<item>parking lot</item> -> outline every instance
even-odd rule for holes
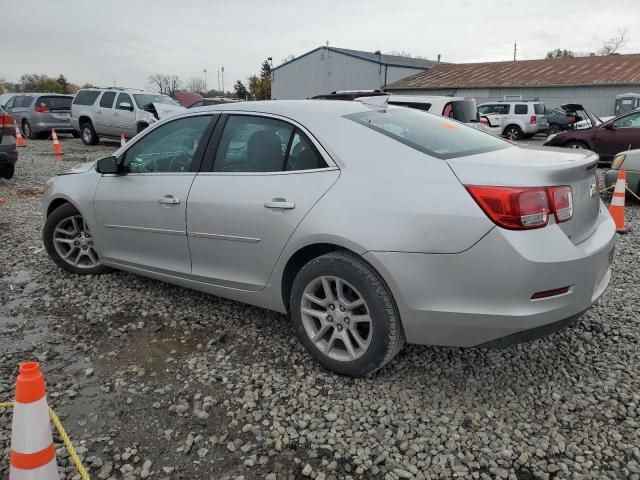
[[[0,401],[11,399],[17,364],[30,358],[41,361],[47,379],[49,403],[59,414],[93,478],[206,478],[267,479],[470,478],[539,479],[624,478],[640,479],[640,287],[640,205],[627,201],[627,221],[635,228],[618,240],[611,284],[601,300],[572,327],[533,343],[497,350],[408,346],[386,367],[367,379],[350,379],[322,370],[301,347],[286,316],[121,272],[96,277],[71,275],[56,267],[47,256],[41,241],[42,214],[40,207],[43,182],[78,163],[109,155],[119,144],[106,142],[90,148],[69,136],[61,136],[65,160],[56,162],[48,140],[32,140],[20,153],[15,177],[0,184],[0,325]],[[4,452],[0,476],[7,477],[11,414],[0,410],[0,447]],[[68,478],[80,478],[61,449],[58,462],[67,466]],[[539,137],[523,143],[539,143]]]

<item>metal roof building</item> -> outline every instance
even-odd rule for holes
[[[507,96],[521,96],[525,98],[538,98],[544,102],[547,107],[556,107],[564,103],[582,103],[599,115],[613,115],[616,95],[634,91],[640,93],[640,54],[620,55],[498,62],[438,65],[429,70],[395,82],[391,82],[384,88],[392,93],[403,94],[453,95],[474,97],[478,102],[499,100]]]
[[[379,89],[385,85],[429,69],[438,62],[429,60],[333,47],[326,46],[317,48],[272,69],[271,99],[302,99],[339,90]]]

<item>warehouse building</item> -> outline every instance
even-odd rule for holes
[[[272,69],[271,99],[303,99],[340,90],[380,89],[385,85],[429,69],[438,62],[430,60],[354,50],[326,46],[319,47]]]
[[[598,115],[603,116],[615,115],[615,97],[629,92],[640,93],[640,54],[621,55],[499,62],[439,65],[413,76],[388,84],[384,89],[396,94],[411,94],[474,97],[478,102],[503,100],[507,97],[513,99],[520,97],[527,99],[539,98],[548,107],[553,108],[565,103],[581,103]]]

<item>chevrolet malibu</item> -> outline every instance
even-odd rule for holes
[[[596,182],[597,155],[587,151],[520,147],[452,120],[417,110],[381,104],[313,100],[301,101],[248,102],[191,109],[162,120],[140,134],[109,157],[79,166],[47,182],[44,198],[44,244],[51,259],[63,269],[76,274],[102,274],[114,268],[289,314],[301,343],[322,366],[342,374],[363,376],[383,367],[406,343],[454,346],[500,346],[535,338],[563,327],[586,311],[608,286],[615,236],[614,223],[598,197]]]

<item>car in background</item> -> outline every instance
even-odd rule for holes
[[[640,111],[631,112],[602,123],[597,117],[585,110],[577,110],[574,103],[572,107],[576,112],[578,121],[574,125],[574,129],[549,136],[543,145],[579,149],[586,149],[594,151],[600,156],[600,160],[604,162],[612,161],[616,154],[628,150],[640,148]],[[587,115],[584,119],[582,115]]]
[[[611,261],[616,238],[614,222],[595,191],[597,157],[593,152],[521,147],[452,120],[414,109],[387,105],[316,100],[242,102],[182,111],[153,125],[108,157],[75,168],[46,182],[43,198],[43,240],[48,255],[60,268],[75,274],[100,274],[114,268],[289,314],[299,339],[311,355],[325,367],[345,375],[366,376],[390,362],[405,343],[494,347],[530,340],[563,328],[582,315],[604,292],[611,278]]]
[[[218,97],[212,98],[202,98],[197,100],[186,108],[195,108],[205,106],[225,104],[239,102],[244,100],[240,99],[228,98]]]
[[[606,172],[604,178],[605,186],[610,189],[616,182],[619,174],[619,170],[624,169],[626,173],[626,180],[628,188],[640,197],[640,149],[636,149],[623,152],[616,155],[612,162],[611,169]]]
[[[101,137],[117,139],[123,134],[127,138],[131,138],[159,119],[164,113],[183,108],[167,95],[145,90],[118,88],[88,88],[78,90],[71,105],[71,125],[74,130],[80,132],[80,137],[85,145],[96,145]]]
[[[4,108],[12,117],[26,138],[33,139],[43,136],[49,136],[52,128],[58,133],[70,133],[77,135],[70,123],[70,107],[74,95],[68,95],[49,93],[19,93],[11,97],[6,103]]]
[[[416,95],[389,95],[388,104],[413,108],[456,120],[469,126],[496,135],[500,135],[501,131],[501,126],[500,119],[497,115],[491,114],[480,114],[475,100],[466,97],[428,96]]]
[[[16,131],[12,116],[0,107],[0,178],[9,179],[13,177],[15,171],[15,167],[18,157],[18,152],[16,146]]]
[[[547,119],[548,127],[547,132],[549,135],[558,133],[562,131],[567,130],[572,128],[573,123],[575,123],[575,118],[560,108],[547,108],[545,114]]]
[[[334,91],[328,94],[317,95],[310,98],[313,99],[338,100],[354,100],[359,97],[384,96],[390,94],[377,89],[366,90],[365,88],[361,90],[350,90]]]
[[[478,107],[480,114],[488,114],[493,113],[498,115],[500,119],[502,127],[502,134],[506,137],[515,140],[532,137],[539,132],[545,132],[549,128],[545,114],[545,105],[539,101],[518,100],[514,101],[508,100],[501,101],[481,103]]]

